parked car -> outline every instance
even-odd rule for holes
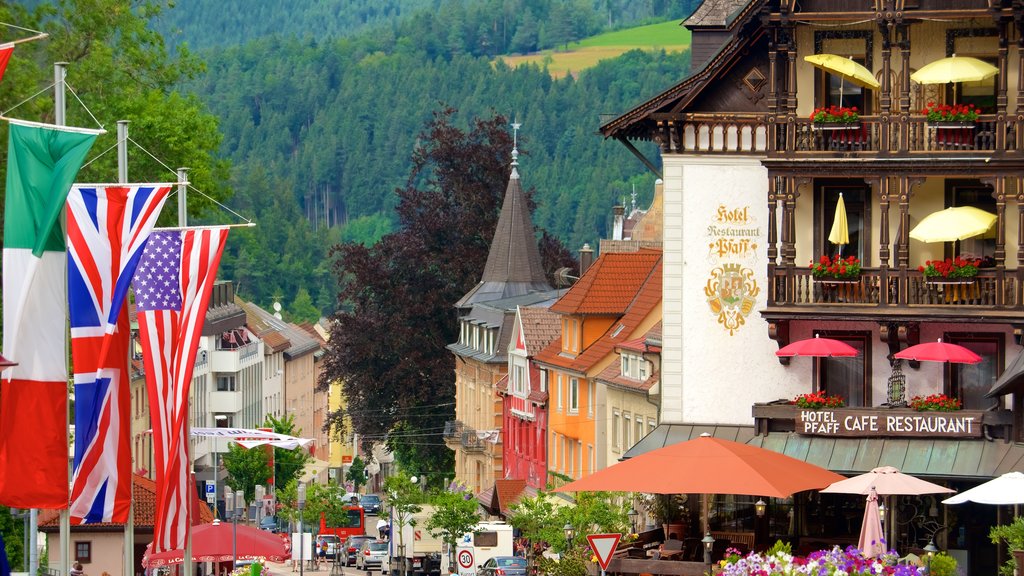
[[[321,547],[322,543],[326,542],[327,546],[326,553],[326,558],[332,559],[336,558],[341,547],[341,540],[337,535],[329,534],[323,534],[316,537],[315,548],[318,554]]]
[[[360,503],[367,515],[379,515],[382,503],[380,496],[373,494],[365,494],[360,499]]]
[[[342,547],[341,554],[342,554],[341,558],[345,566],[353,566],[356,562],[356,557],[363,542],[375,539],[371,536],[367,535],[348,536]]]
[[[388,553],[388,542],[380,540],[369,540],[362,543],[359,554],[357,555],[356,566],[362,570],[371,571],[372,567],[376,567],[383,571],[383,561]]]
[[[266,516],[260,520],[259,525],[259,529],[267,531],[274,533],[278,532],[279,528],[278,520],[276,516]]]
[[[496,556],[486,561],[477,571],[478,576],[526,576],[527,566],[527,559],[515,556]]]

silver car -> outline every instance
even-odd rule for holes
[[[383,570],[383,560],[387,557],[388,551],[388,542],[381,540],[369,540],[363,543],[356,558],[356,566],[361,569],[369,571],[374,567]]]

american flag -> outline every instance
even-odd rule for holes
[[[144,248],[170,190],[170,185],[149,184],[145,185],[75,185],[67,197],[68,290],[75,389],[75,421],[76,427],[70,514],[74,524],[127,521],[131,496],[130,403],[128,352],[130,337],[126,299],[128,288]]]
[[[183,549],[187,532],[191,524],[189,498],[196,491],[189,488],[190,457],[187,433],[189,389],[197,346],[223,246],[228,233],[228,228],[204,228],[179,231],[155,231],[147,245],[134,281],[141,342],[144,358],[153,432],[154,460],[157,476],[157,497],[153,544],[153,552]]]

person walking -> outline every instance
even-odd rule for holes
[[[390,529],[388,521],[387,521],[382,518],[379,518],[376,524],[376,528],[379,534],[379,538],[383,540],[385,539],[389,539],[389,535]]]

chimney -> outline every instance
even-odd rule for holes
[[[580,277],[582,277],[593,263],[593,251],[586,242],[579,252],[580,254]]]
[[[623,206],[617,205],[613,207],[613,217],[614,215],[613,223],[612,240],[623,240],[624,216],[625,207]]]

